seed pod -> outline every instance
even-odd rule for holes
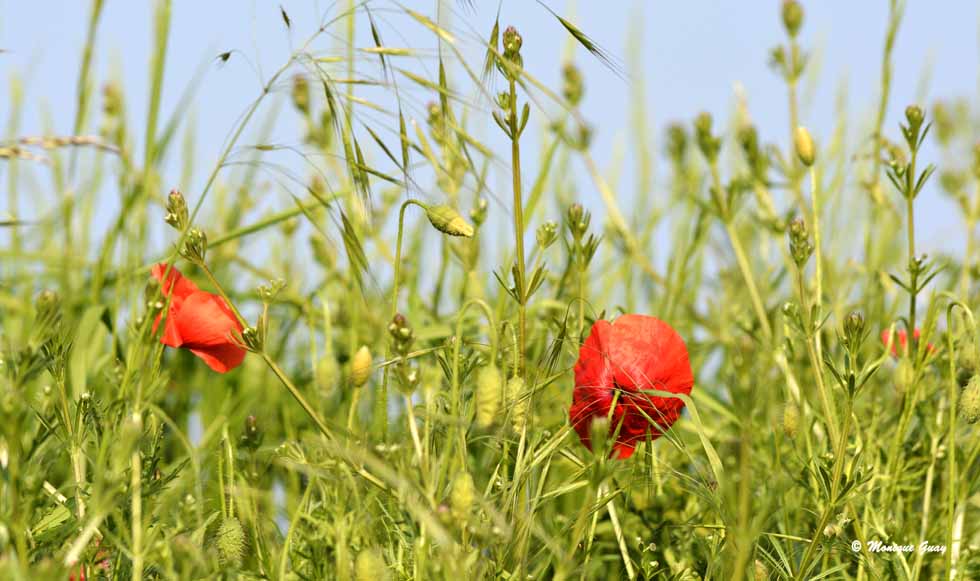
[[[795,403],[791,402],[785,405],[783,411],[783,431],[786,436],[791,439],[794,439],[797,433],[799,424],[799,408]]]
[[[589,426],[589,434],[592,450],[595,454],[605,456],[607,451],[607,447],[609,444],[609,439],[611,428],[611,422],[607,416],[594,416]]]
[[[245,536],[243,528],[239,520],[235,517],[230,517],[224,519],[216,534],[215,540],[220,560],[224,564],[236,567],[240,566],[243,558],[245,546]]]
[[[389,578],[389,572],[383,556],[379,549],[365,549],[360,552],[355,561],[355,581],[387,581]]]
[[[502,387],[501,375],[496,365],[491,363],[478,371],[475,396],[476,404],[476,423],[482,430],[492,425],[500,407],[502,392]]]
[[[362,345],[355,354],[351,361],[350,376],[350,381],[354,387],[361,387],[366,384],[371,374],[372,368],[372,355],[367,345]]]
[[[806,127],[798,126],[794,133],[794,144],[798,157],[805,167],[809,167],[813,165],[815,161],[815,145],[812,136]]]
[[[980,420],[980,376],[975,376],[971,378],[966,387],[961,394],[959,404],[960,412],[967,423],[973,424]]]
[[[468,518],[474,502],[476,492],[474,483],[471,475],[468,472],[464,471],[456,475],[453,481],[450,499],[450,505],[453,516],[459,525],[464,525]]]
[[[526,420],[528,406],[528,402],[524,392],[525,385],[523,379],[519,376],[514,376],[507,382],[507,401],[511,411],[511,419],[513,430],[518,433],[522,430]]]

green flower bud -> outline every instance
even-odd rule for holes
[[[425,207],[426,215],[433,227],[447,235],[463,237],[472,237],[475,232],[474,228],[451,206],[443,204]]]
[[[476,404],[476,425],[482,429],[490,427],[494,422],[499,411],[503,388],[501,375],[497,366],[491,363],[478,371],[475,396]]]
[[[961,393],[959,403],[959,409],[962,416],[967,423],[974,424],[980,419],[980,376],[975,375],[971,378],[966,387]]]
[[[467,521],[470,515],[474,502],[476,491],[472,476],[468,472],[464,471],[456,475],[453,481],[452,486],[450,500],[450,504],[452,515],[456,520],[458,525],[463,526]]]
[[[166,210],[167,212],[164,218],[165,222],[174,228],[179,231],[183,231],[188,224],[189,216],[188,208],[185,200],[180,191],[173,189],[168,196]]]
[[[353,386],[359,388],[366,384],[371,375],[373,358],[370,350],[366,345],[362,345],[354,355],[351,361],[350,374],[350,381]]]
[[[794,439],[798,431],[799,423],[799,407],[793,402],[789,402],[784,407],[783,412],[782,425],[784,434],[790,439]]]
[[[802,5],[796,0],[784,0],[782,6],[781,14],[783,23],[786,30],[790,37],[796,37],[802,25],[804,17],[804,11]]]
[[[816,155],[814,142],[808,130],[801,126],[796,128],[794,135],[794,144],[797,155],[804,166],[809,167],[814,164]]]
[[[215,536],[215,542],[219,557],[222,563],[236,568],[241,566],[244,554],[245,546],[245,534],[242,526],[239,520],[235,517],[230,517],[224,519]]]

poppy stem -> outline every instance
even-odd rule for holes
[[[509,81],[509,128],[511,140],[513,191],[513,211],[516,251],[516,272],[520,288],[518,288],[519,296],[518,306],[519,312],[518,337],[519,366],[516,373],[524,379],[526,374],[526,366],[524,361],[526,352],[526,315],[527,291],[524,239],[525,229],[523,211],[523,201],[520,156],[520,134],[522,129],[517,114],[517,95],[515,78],[511,77]]]

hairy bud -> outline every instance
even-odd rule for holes
[[[467,222],[455,209],[448,205],[442,204],[425,207],[426,215],[433,227],[447,235],[463,237],[472,237],[475,231],[472,225]]]
[[[370,349],[365,345],[360,347],[351,360],[350,375],[351,384],[355,387],[361,387],[366,384],[371,374],[373,358]]]

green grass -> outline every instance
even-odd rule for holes
[[[504,22],[449,25],[435,15],[389,2],[339,3],[321,24],[282,15],[295,47],[246,106],[198,192],[164,180],[168,155],[186,182],[199,168],[193,119],[185,112],[194,92],[218,89],[193,82],[175,113],[161,107],[170,38],[170,1],[155,2],[146,119],[130,117],[125,82],[93,79],[102,0],[93,0],[77,85],[77,109],[71,134],[21,135],[24,96],[16,78],[9,86],[11,115],[0,149],[0,187],[7,189],[0,282],[0,577],[7,579],[155,579],[971,579],[980,577],[980,395],[975,232],[980,213],[980,149],[973,148],[976,111],[957,101],[907,109],[901,126],[887,127],[893,42],[902,21],[902,2],[893,0],[881,51],[880,97],[871,126],[850,130],[843,111],[834,127],[809,128],[828,141],[812,145],[799,129],[798,86],[809,70],[793,2],[781,7],[787,35],[769,63],[785,81],[790,114],[783,136],[760,136],[739,105],[728,128],[719,128],[708,113],[671,125],[662,141],[649,138],[640,57],[628,58],[635,194],[621,192],[621,172],[601,169],[590,150],[589,120],[578,104],[589,85],[570,61],[553,63],[563,82],[551,88],[523,66],[519,42]],[[626,312],[656,315],[679,331],[690,352],[696,382],[682,417],[667,434],[620,462],[582,447],[567,418],[579,347],[594,321]],[[169,304],[148,273],[161,260],[175,265],[205,290],[226,296],[248,323],[239,340],[250,350],[242,367],[220,376],[189,352],[163,347],[152,323]],[[942,188],[962,209],[964,250],[955,256],[921,257],[916,250],[918,194],[926,183]],[[575,59],[597,59],[619,74],[619,63],[572,21],[554,14]],[[392,19],[431,33],[438,53],[388,44]],[[287,143],[268,142],[277,115],[296,115],[304,130]],[[890,330],[920,329],[907,348],[878,337]],[[875,552],[876,543],[915,546],[912,552]],[[167,193],[184,188],[185,218]],[[918,551],[921,542],[946,547],[942,554]],[[794,148],[766,146],[789,135]]]

